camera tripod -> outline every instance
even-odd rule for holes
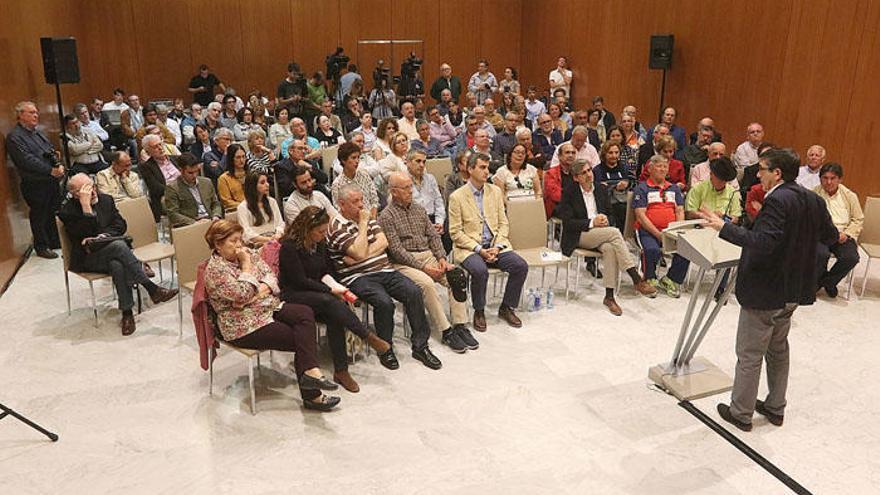
[[[51,432],[45,429],[9,408],[0,403],[0,420],[7,416],[11,416],[17,419],[45,435],[53,442],[56,442],[59,438],[57,434]]]

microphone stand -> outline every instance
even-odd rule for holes
[[[7,416],[11,416],[19,420],[34,429],[47,436],[52,442],[56,442],[59,438],[58,435],[47,430],[2,404],[0,404],[0,420]]]

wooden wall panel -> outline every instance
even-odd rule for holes
[[[445,0],[440,2],[439,9],[439,35],[440,59],[436,61],[426,61],[427,64],[434,64],[435,78],[439,71],[439,65],[446,62],[452,67],[453,73],[459,76],[464,87],[476,69],[478,59],[483,58],[480,52],[480,44],[482,24],[482,20],[477,14],[480,10],[479,2],[471,0]],[[499,67],[490,60],[490,70],[498,76]],[[434,79],[426,79],[428,87]]]
[[[205,63],[219,76],[226,86],[231,86],[243,92],[240,83],[244,82],[244,61],[240,9],[242,8],[240,0],[190,0],[178,3],[188,6],[190,57],[188,70],[182,71],[183,60],[178,62],[179,71],[175,79],[178,87],[185,87],[190,79],[197,71],[198,65]]]
[[[319,2],[300,0],[292,0],[292,17],[293,35],[296,39],[294,47],[294,58],[301,66],[303,70],[309,74],[317,70],[326,71],[325,59],[328,54],[334,51],[341,40],[340,23],[340,0],[323,0]]]
[[[119,38],[128,42],[127,55],[122,60],[135,60],[138,73],[138,82],[133,85],[121,86],[131,93],[137,93],[143,105],[151,100],[172,98],[187,95],[184,90],[188,85],[189,79],[196,71],[191,54],[191,12],[187,10],[187,3],[173,0],[131,0],[131,16],[133,27]],[[158,17],[155,12],[163,12]]]
[[[240,9],[243,63],[247,70],[236,70],[236,78],[235,87],[239,95],[243,98],[252,91],[259,89],[267,96],[274,97],[277,84],[286,74],[286,66],[294,58],[294,45],[296,41],[293,31],[291,5],[288,0],[265,0],[259,3],[242,1]]]
[[[143,31],[136,28],[135,12],[144,13],[143,5],[133,6],[134,1],[140,4],[146,3],[138,0],[119,0],[113,9],[104,8],[104,0],[84,0],[84,10],[90,14],[83,16],[82,22],[85,29],[78,45],[81,74],[83,81],[93,93],[89,96],[101,95],[109,101],[113,88],[120,87],[130,92],[140,93],[146,85],[160,84],[163,78],[153,78],[143,81],[144,64],[155,57],[139,58],[133,38]],[[150,15],[145,21],[152,24]],[[158,40],[159,44],[165,45],[162,40]]]
[[[522,4],[503,0],[487,0],[479,3],[480,11],[479,15],[480,23],[480,56],[487,58],[490,62],[492,71],[499,80],[503,77],[505,67],[510,66],[521,71],[520,45],[522,22]]]

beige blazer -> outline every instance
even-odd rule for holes
[[[454,244],[453,253],[454,262],[460,263],[470,255],[474,253],[474,249],[481,244],[483,220],[471,188],[468,182],[450,195],[448,208],[449,232]],[[502,252],[511,250],[512,246],[509,240],[509,225],[504,205],[504,196],[499,187],[487,182],[483,187],[483,208],[486,221],[495,238],[494,245],[504,245]]]

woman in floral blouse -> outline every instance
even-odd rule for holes
[[[237,347],[262,350],[269,349],[295,353],[294,364],[304,405],[308,409],[328,411],[340,402],[339,397],[323,395],[320,390],[336,390],[338,386],[325,378],[318,365],[315,336],[316,329],[313,311],[306,306],[280,302],[277,278],[256,251],[244,248],[241,238],[243,230],[240,225],[224,220],[217,220],[208,229],[205,238],[213,252],[207,264],[205,275],[206,290],[210,304],[217,316],[217,321],[223,340]]]

